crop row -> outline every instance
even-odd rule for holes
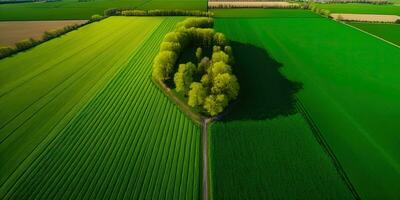
[[[100,93],[57,135],[22,173],[10,185],[10,189],[5,192],[6,199],[49,198],[109,199],[114,198],[149,198],[153,199],[170,197],[176,199],[182,198],[195,199],[198,195],[199,128],[188,119],[151,83],[150,74],[152,59],[164,34],[170,30],[179,18],[166,19],[159,27],[146,41],[128,63]]]

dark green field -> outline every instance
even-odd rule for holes
[[[319,8],[324,9],[331,11],[331,13],[342,13],[361,14],[373,14],[394,15],[400,15],[400,6],[396,5],[383,5],[361,4],[351,3],[347,3],[345,4],[314,4],[315,6]]]
[[[89,19],[94,14],[103,14],[104,10],[110,8],[126,8],[149,9],[182,9],[205,10],[207,6],[207,2],[203,0],[162,0],[164,1],[156,0],[115,0],[111,1],[105,0],[96,0],[84,2],[80,2],[77,0],[61,0],[63,1],[51,2],[23,3],[7,4],[0,4],[0,21],[15,20],[49,20],[72,19]]]
[[[368,23],[352,22],[348,24],[363,30],[367,32],[382,38],[386,40],[395,44],[400,45],[400,24],[388,24]]]
[[[258,86],[257,95],[251,95],[255,103],[241,99],[235,107],[232,114],[223,122],[215,124],[211,129],[215,143],[213,151],[214,181],[214,195],[220,197],[228,191],[252,195],[258,193],[270,196],[287,195],[281,193],[275,194],[275,187],[302,188],[295,180],[297,170],[309,175],[318,186],[309,186],[307,188],[326,187],[330,189],[320,194],[330,196],[332,191],[340,190],[341,182],[330,173],[332,165],[326,164],[324,168],[318,170],[321,174],[315,175],[314,169],[285,168],[281,166],[296,166],[296,160],[307,156],[311,151],[300,147],[295,153],[287,153],[296,144],[318,145],[309,137],[303,136],[293,144],[288,137],[287,145],[281,138],[278,145],[268,152],[261,141],[276,140],[271,135],[278,137],[285,137],[274,132],[305,135],[311,134],[309,129],[297,127],[305,126],[300,117],[293,119],[295,115],[284,118],[285,122],[277,123],[276,116],[287,116],[287,108],[291,101],[287,94],[293,93],[298,100],[297,104],[302,105],[301,113],[306,116],[314,134],[322,135],[354,187],[363,199],[379,198],[394,199],[400,195],[400,166],[400,155],[398,150],[399,138],[397,133],[400,93],[400,85],[398,81],[400,49],[383,41],[337,22],[324,18],[287,18],[287,13],[281,18],[250,19],[228,18],[217,18],[216,29],[228,35],[234,42],[235,55],[239,56],[239,66],[244,68],[239,72],[246,71],[242,79],[243,95],[247,95],[247,83]],[[267,62],[255,53],[247,53],[252,49],[262,49],[273,61]],[[278,173],[286,173],[287,179],[276,179],[283,181],[268,182],[269,176]],[[280,160],[272,157],[287,152],[286,165],[278,164]],[[279,73],[274,74],[267,70],[273,66],[275,62],[280,63]],[[326,159],[322,153],[315,153],[323,150],[316,147],[310,147],[317,156],[322,160]],[[283,82],[271,82],[272,75],[285,77]],[[289,87],[293,81],[300,83],[303,87],[296,92],[295,87]],[[326,177],[337,181],[329,181],[329,186],[322,184]],[[250,134],[253,138],[251,143],[245,140]],[[271,113],[269,107],[275,115],[262,115],[262,113]],[[259,184],[261,188],[246,186]],[[287,184],[291,176],[294,181]],[[254,179],[246,178],[249,173]],[[258,70],[253,73],[246,69]],[[282,88],[273,92],[274,87]],[[318,166],[323,166],[313,158]],[[248,117],[242,115],[248,111]],[[234,187],[230,182],[238,183]],[[276,100],[276,96],[284,98]],[[270,94],[263,97],[263,93]]]

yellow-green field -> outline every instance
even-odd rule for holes
[[[199,192],[199,127],[194,124],[153,85],[150,78],[152,62],[162,38],[182,18],[112,17],[100,22],[89,25],[27,51],[0,61],[0,103],[2,107],[0,115],[0,168],[2,172],[0,178],[0,199],[58,199],[63,198],[84,199],[108,199],[112,198],[143,199],[197,199]]]

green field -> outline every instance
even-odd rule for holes
[[[348,24],[349,24],[360,29],[384,39],[395,44],[400,45],[400,24],[390,24],[370,23],[349,22]]]
[[[312,18],[319,17],[319,15],[318,15],[313,12],[306,11],[301,9],[244,9],[246,8],[242,9],[236,8],[238,9],[215,9],[209,10],[215,14],[215,17],[239,17],[244,18],[242,17],[248,18],[246,17],[257,18],[265,18],[263,17],[272,18]]]
[[[239,54],[250,50],[240,50],[243,46],[249,48],[264,49],[274,62],[281,63],[280,72],[289,80],[300,82],[303,88],[295,94],[303,108],[302,113],[308,115],[315,135],[320,133],[329,145],[344,171],[360,196],[365,199],[381,198],[388,199],[395,199],[399,197],[400,163],[398,128],[398,113],[400,113],[400,86],[398,82],[400,49],[353,28],[325,18],[287,18],[286,13],[282,19],[259,19],[221,18],[216,19],[216,29],[224,33],[235,42],[233,49]],[[268,142],[270,135],[283,132],[302,134],[303,141],[295,141],[301,144],[314,145],[310,137],[305,137],[310,133],[304,128],[296,128],[303,126],[300,118],[294,119],[293,114],[283,122],[277,122],[280,118],[268,122],[268,118],[276,118],[268,115],[254,119],[263,109],[262,99],[257,103],[257,96],[253,95],[256,100],[248,106],[238,106],[238,113],[249,113],[247,118],[234,112],[231,120],[227,119],[224,123],[214,125],[211,129],[215,143],[213,151],[214,182],[214,194],[218,197],[227,190],[250,195],[264,192],[270,196],[287,195],[274,193],[275,188],[284,187],[288,190],[302,188],[301,184],[297,185],[295,174],[298,170],[311,176],[319,186],[329,190],[320,193],[330,196],[332,192],[341,188],[316,182],[323,182],[324,178],[336,179],[334,175],[329,176],[332,166],[326,164],[323,170],[319,169],[321,174],[315,175],[314,169],[308,170],[299,170],[296,166],[303,163],[296,160],[310,154],[317,155],[323,160],[323,155],[316,153],[318,147],[310,147],[313,151],[301,148],[290,153],[293,144],[288,137],[286,145],[280,138],[277,146],[273,150],[257,152],[266,148],[260,140]],[[263,79],[248,76],[251,82],[259,79],[258,88],[264,80],[273,88],[280,83],[271,82],[266,69],[255,69],[260,71],[257,76],[267,76]],[[280,182],[267,182],[271,174],[287,173],[288,178]],[[245,62],[243,69],[256,68],[258,62]],[[289,155],[283,158],[287,165],[276,164],[283,162],[273,157],[283,153]],[[281,88],[274,94],[263,100],[269,105],[272,97],[283,93]],[[255,53],[250,53],[248,60],[256,60]],[[253,135],[252,144],[244,138]],[[224,130],[231,130],[229,141]],[[274,64],[265,63],[261,68],[267,68]],[[270,184],[260,189],[253,186]],[[268,90],[258,89],[258,95]],[[246,174],[252,175],[253,179],[247,179]],[[311,165],[321,165],[314,160]],[[286,112],[281,112],[280,116],[287,116]],[[328,182],[338,187],[335,181]],[[234,188],[229,182],[237,183]],[[258,128],[256,123],[264,124]],[[288,183],[292,176],[294,181]],[[240,55],[239,59],[247,59]],[[271,140],[279,140],[271,136]],[[293,91],[289,86],[288,92]]]
[[[104,10],[110,8],[126,8],[149,9],[182,9],[205,10],[207,6],[207,2],[203,0],[164,0],[162,1],[156,0],[97,0],[84,2],[80,2],[77,0],[61,0],[63,1],[51,2],[22,3],[8,4],[0,4],[0,21],[15,20],[50,20],[73,19],[89,19],[94,14],[103,14]]]
[[[314,4],[315,6],[319,8],[328,10],[332,13],[341,13],[360,14],[374,14],[395,15],[400,15],[400,6],[394,5],[380,5],[364,4],[346,3],[344,4]]]
[[[154,86],[150,79],[152,62],[162,38],[182,18],[113,17],[100,22],[89,25],[27,51],[0,61],[1,120],[0,139],[1,199],[109,199],[114,198],[139,199],[197,199],[199,195],[199,127],[194,124]]]

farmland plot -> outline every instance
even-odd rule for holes
[[[345,3],[343,4],[314,4],[315,6],[319,8],[328,10],[332,13],[340,13],[359,14],[371,14],[392,15],[400,15],[400,7],[397,5],[377,5],[358,3]]]
[[[128,44],[133,44],[138,46],[128,63],[121,63],[120,69],[104,87],[84,106],[77,110],[74,116],[61,122],[53,121],[54,114],[42,114],[39,122],[46,122],[46,118],[53,123],[52,127],[40,133],[50,134],[44,139],[37,141],[36,147],[27,151],[26,159],[19,163],[8,162],[3,164],[4,170],[11,166],[15,170],[3,175],[3,182],[0,191],[1,199],[24,199],[41,198],[60,199],[73,198],[86,199],[135,198],[160,199],[171,198],[176,199],[181,198],[194,199],[198,197],[199,128],[187,118],[152,84],[150,79],[151,63],[158,49],[159,44],[164,34],[171,30],[176,22],[182,18],[154,18],[114,17],[101,23],[121,23],[127,29],[133,28],[134,32],[127,32],[122,28],[118,31],[109,30],[125,36],[127,40],[118,40],[107,37],[112,43],[125,44],[116,49],[108,46],[109,54],[113,51],[120,53],[126,50],[119,49]],[[22,149],[14,144],[8,145],[4,142],[0,144],[2,160],[8,155],[13,153],[21,157]],[[43,107],[57,109],[60,114],[65,115],[64,109],[58,109],[61,105],[47,105]],[[25,140],[31,139],[26,132],[25,135],[10,135],[17,140],[21,137]],[[146,31],[147,38],[138,34]],[[91,31],[98,34],[100,29],[95,29]],[[85,57],[79,61],[84,62],[89,58]],[[37,51],[34,49],[26,53]],[[102,26],[107,29],[106,24]]]
[[[305,199],[312,197],[319,199],[331,198],[336,199],[351,199],[352,197],[348,189],[337,173],[330,159],[317,142],[303,117],[298,113],[299,109],[296,105],[295,94],[302,88],[302,83],[289,80],[279,72],[281,67],[286,67],[270,56],[268,52],[256,45],[255,41],[260,39],[262,35],[257,33],[256,28],[242,25],[250,23],[255,19],[243,20],[242,19],[216,19],[216,29],[224,33],[233,40],[232,45],[237,63],[236,70],[241,88],[239,100],[234,106],[229,114],[220,122],[213,124],[210,128],[211,139],[212,175],[213,194],[215,198],[240,199]],[[247,36],[251,32],[254,37]]]
[[[355,27],[372,34],[375,35],[400,46],[400,24],[390,24],[370,23],[365,23],[354,22],[350,23],[347,23]]]
[[[313,124],[315,131],[323,136],[329,145],[347,176],[361,198],[368,199],[379,198],[396,199],[400,196],[398,183],[400,179],[400,155],[398,150],[399,136],[398,116],[400,115],[399,96],[400,86],[398,82],[400,49],[362,32],[337,22],[322,18],[274,19],[225,19],[216,20],[216,29],[223,32],[230,38],[241,43],[253,45],[266,50],[270,55],[284,66],[280,70],[288,79],[301,82],[304,86],[296,95]],[[239,133],[240,128],[231,128]],[[224,134],[217,132],[216,136]],[[251,34],[255,37],[246,37]]]
[[[60,29],[68,25],[81,24],[85,23],[87,20],[61,20],[59,21],[12,21],[0,22],[0,46],[13,46],[16,42],[20,42],[22,40],[32,38],[36,40],[41,39],[45,31],[50,31],[56,29]]]
[[[94,0],[90,1],[68,0],[61,0],[63,1],[49,2],[19,3],[15,4],[0,4],[0,21],[13,20],[54,20],[77,19],[88,19],[95,14],[103,14],[104,10],[111,8],[132,8],[149,10],[150,9],[165,9],[206,10],[207,6],[207,1],[203,0],[111,0]]]

